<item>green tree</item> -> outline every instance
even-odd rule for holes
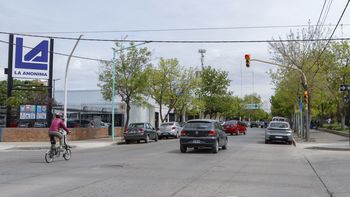
[[[182,68],[181,68],[177,59],[165,59],[161,58],[157,68],[152,68],[152,75],[150,75],[150,84],[148,90],[150,97],[156,101],[159,106],[161,122],[165,122],[170,112],[175,106],[178,100],[178,95],[182,93],[180,89],[180,82],[181,72]],[[168,108],[168,110],[163,117],[163,107],[165,104]]]
[[[144,96],[146,92],[149,81],[148,77],[150,74],[150,70],[151,66],[150,61],[151,53],[146,47],[142,48],[137,48],[134,43],[130,43],[127,51],[121,42],[115,42],[115,48],[112,48],[117,55],[117,59],[113,59],[107,62],[102,62],[99,74],[99,85],[101,88],[104,99],[108,100],[112,100],[112,64],[115,64],[115,71],[116,93],[120,96],[122,101],[126,104],[126,118],[125,122],[124,129],[126,129],[129,123],[129,119],[131,106],[131,102],[136,102],[137,104],[141,104],[145,102]]]
[[[205,107],[204,116],[208,115],[211,117],[209,118],[216,117],[217,113],[222,113],[223,111],[221,107],[222,105],[222,99],[229,95],[228,88],[230,81],[228,78],[228,72],[215,69],[210,66],[206,66],[202,71],[201,76],[200,89],[199,87],[198,95],[200,100],[204,101]]]

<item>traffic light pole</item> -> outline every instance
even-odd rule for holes
[[[299,68],[293,65],[288,66],[281,64],[279,64],[272,62],[256,59],[250,59],[250,54],[249,56],[249,60],[252,61],[264,63],[278,66],[280,67],[293,69],[298,71],[302,75],[303,83],[303,84],[305,91],[308,91],[308,85],[306,76],[304,72]],[[306,102],[306,116],[305,125],[306,123],[305,135],[306,141],[309,141],[309,123],[310,109],[309,105],[310,97],[308,97]],[[247,54],[245,57],[246,61],[247,59]],[[350,135],[350,130],[349,132],[349,137]],[[349,142],[350,144],[350,140],[349,138]]]

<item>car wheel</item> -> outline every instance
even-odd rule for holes
[[[198,150],[199,148],[198,147],[194,147],[194,150]]]
[[[137,140],[137,143],[140,143],[140,140]]]
[[[186,153],[187,149],[188,148],[184,145],[180,145],[180,149],[181,153]]]
[[[268,144],[270,142],[267,140],[265,140],[265,144]]]
[[[246,135],[246,132],[242,133],[245,135]]]
[[[219,145],[217,140],[216,140],[212,149],[213,154],[214,153],[218,153],[219,149]]]
[[[128,144],[131,142],[129,140],[125,140],[125,143]]]
[[[289,141],[288,144],[291,145],[292,145],[292,141]]]
[[[233,133],[229,133],[232,135],[233,135]]]
[[[149,135],[147,135],[145,141],[145,143],[149,143],[150,137],[149,139]]]

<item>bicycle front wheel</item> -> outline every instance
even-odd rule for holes
[[[52,151],[47,151],[45,154],[45,161],[48,163],[50,163],[54,161],[54,155]]]
[[[66,149],[65,154],[64,152],[63,157],[65,160],[69,160],[71,157],[71,150],[70,149]]]

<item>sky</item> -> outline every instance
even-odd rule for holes
[[[68,37],[78,37],[81,33],[61,33],[65,32],[83,32],[83,38],[119,39],[128,35],[128,39],[141,40],[267,40],[283,38],[291,31],[296,32],[303,27],[226,29],[192,31],[149,31],[119,32],[129,30],[173,29],[190,28],[214,28],[266,26],[287,26],[316,24],[325,0],[317,0],[219,0],[130,0],[126,1],[118,0],[77,0],[73,1],[65,0],[56,1],[36,0],[12,1],[0,1],[0,32],[15,32]],[[150,43],[146,45],[152,52],[152,63],[157,64],[160,57],[167,58],[177,58],[182,66],[199,68],[201,63],[198,49],[206,49],[204,64],[229,72],[231,82],[229,90],[239,97],[256,92],[266,103],[274,93],[274,87],[267,72],[271,69],[276,70],[275,66],[256,62],[252,62],[250,68],[245,67],[244,54],[249,53],[253,59],[271,60],[270,48],[267,43],[193,44]],[[98,70],[101,65],[98,61],[85,60],[73,58],[70,63],[68,90],[83,90],[98,89]],[[109,60],[113,55],[112,50],[113,42],[96,42],[80,41],[74,55]],[[64,75],[67,58],[66,56],[54,55],[54,77],[57,90],[62,90],[64,86]],[[327,4],[331,2],[329,11],[324,24],[336,24],[348,0],[328,1]],[[8,44],[0,42],[0,80],[5,80],[6,76],[3,71],[8,65]],[[341,21],[342,27],[338,27],[334,37],[350,37],[350,10],[347,11]],[[75,41],[55,39],[55,52],[69,54],[74,45]],[[8,41],[8,34],[0,34],[0,41]],[[86,33],[89,31],[120,31],[105,33]]]

